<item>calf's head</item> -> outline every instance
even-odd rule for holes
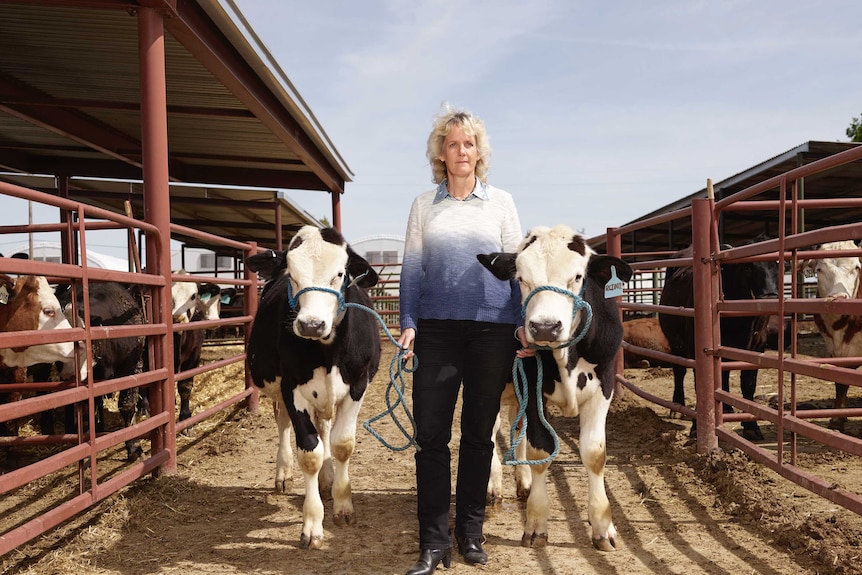
[[[584,237],[565,225],[558,225],[553,228],[539,227],[530,231],[515,253],[478,254],[478,260],[500,280],[518,279],[521,291],[525,330],[528,341],[541,345],[550,345],[568,342],[580,334],[576,332],[588,308],[583,303],[588,282],[595,282],[594,288],[603,292],[605,286],[612,277],[612,267],[620,281],[625,282],[631,277],[631,267],[618,258],[596,254],[586,243]]]
[[[329,342],[334,338],[336,326],[340,323],[346,310],[344,303],[347,291],[353,284],[365,289],[377,283],[377,274],[366,261],[352,250],[338,231],[332,228],[321,229],[311,226],[304,226],[292,239],[286,252],[290,304],[295,314],[292,324],[294,333],[301,337]]]
[[[172,315],[174,323],[189,323],[191,313],[195,309],[199,296],[197,283],[193,282],[175,281],[172,284],[171,294],[172,298]],[[174,273],[188,275],[187,272],[181,270]]]
[[[16,279],[12,292],[3,304],[5,320],[1,329],[8,332],[38,330],[67,329],[71,327],[53,290],[44,276],[23,276]],[[56,361],[67,361],[73,358],[74,342],[60,342],[56,343],[1,349],[0,356],[8,367],[24,367],[41,363],[52,363]]]
[[[198,290],[200,299],[203,303],[205,312],[204,315],[206,320],[216,320],[220,319],[221,294],[221,288],[216,284],[209,282],[199,286]]]
[[[817,275],[817,291],[818,297],[831,299],[842,298],[856,298],[858,293],[860,284],[860,270],[862,270],[862,257],[852,256],[812,259],[803,261],[802,267],[806,275]],[[859,248],[852,240],[825,243],[819,246],[818,250],[851,250]]]

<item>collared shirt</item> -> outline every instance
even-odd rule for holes
[[[487,185],[484,181],[483,183],[477,176],[476,183],[473,190],[463,201],[468,201],[475,198],[482,200],[488,200]],[[450,195],[448,188],[448,180],[445,179],[438,185],[436,194],[432,203],[436,204],[446,199],[450,199],[456,201],[462,201]]]
[[[408,220],[400,283],[400,309],[401,329],[416,328],[417,319],[445,319],[517,324],[520,320],[520,290],[516,281],[500,281],[481,265],[476,257],[479,253],[515,252],[523,237],[520,223],[513,199],[509,193],[477,180],[473,192],[463,201],[458,201],[450,195],[445,181],[432,190],[416,196]]]

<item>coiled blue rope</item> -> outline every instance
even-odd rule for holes
[[[559,438],[555,431],[545,417],[543,390],[543,368],[541,356],[536,357],[537,367],[536,402],[539,419],[544,428],[551,434],[554,444],[554,449],[548,457],[540,460],[516,460],[514,451],[526,435],[527,425],[526,409],[529,399],[529,389],[528,380],[523,365],[522,358],[516,356],[514,361],[512,370],[514,391],[519,404],[518,413],[510,428],[510,447],[504,456],[503,463],[507,465],[539,465],[551,462],[559,454]],[[521,311],[522,318],[526,318],[527,305],[534,295],[541,291],[551,291],[571,297],[574,304],[572,317],[574,318],[580,310],[585,310],[586,318],[580,331],[568,341],[554,347],[531,345],[536,349],[550,350],[566,348],[576,344],[583,339],[588,331],[592,321],[592,310],[590,304],[582,298],[585,287],[585,283],[580,295],[564,289],[553,286],[540,286],[531,291],[525,299]],[[520,432],[516,435],[516,431],[520,422],[522,422]]]
[[[415,421],[404,397],[405,384],[404,373],[413,373],[418,367],[418,358],[414,355],[409,368],[404,357],[410,350],[402,346],[396,341],[380,315],[373,309],[361,304],[345,301],[343,293],[350,284],[347,277],[340,291],[329,288],[313,286],[301,289],[294,297],[290,282],[288,282],[288,301],[292,309],[296,309],[299,295],[307,291],[320,291],[330,293],[337,298],[339,313],[350,307],[356,308],[372,314],[378,321],[387,337],[398,349],[389,365],[389,372],[390,380],[385,393],[386,409],[381,413],[363,422],[363,427],[387,448],[393,451],[403,451],[412,446],[421,449],[415,441],[416,427]],[[397,427],[408,441],[403,446],[394,446],[387,441],[370,425],[389,414]],[[401,404],[408,419],[414,431],[409,433],[395,414],[395,409]],[[393,404],[391,394],[393,389],[398,397]],[[356,278],[353,283],[357,282],[360,278]]]

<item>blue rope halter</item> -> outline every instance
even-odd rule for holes
[[[543,389],[543,367],[541,357],[537,357],[537,374],[536,397],[538,416],[544,428],[551,434],[554,444],[553,452],[547,457],[541,460],[515,460],[515,449],[525,437],[527,428],[526,408],[529,400],[528,393],[528,383],[522,359],[516,356],[512,370],[514,390],[519,404],[518,413],[510,428],[510,448],[504,456],[503,461],[506,465],[537,465],[551,462],[559,454],[559,439],[555,431],[546,418],[544,412]],[[525,299],[521,311],[522,318],[526,319],[527,305],[534,295],[541,291],[551,291],[570,297],[573,301],[573,308],[572,319],[581,310],[585,310],[586,318],[582,327],[578,333],[574,333],[571,339],[557,346],[545,346],[531,345],[536,349],[550,350],[567,348],[580,342],[586,336],[592,321],[592,310],[590,304],[582,298],[586,285],[586,280],[579,294],[553,286],[540,286],[532,290]],[[519,433],[516,432],[519,422],[524,422]]]

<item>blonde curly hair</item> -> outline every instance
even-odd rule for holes
[[[441,112],[435,117],[432,130],[428,138],[426,155],[431,165],[432,171],[432,179],[435,184],[441,183],[447,176],[445,163],[439,159],[441,155],[444,140],[454,126],[458,126],[468,135],[475,137],[479,157],[476,167],[476,176],[485,184],[490,162],[490,156],[491,150],[484,123],[482,120],[466,111],[457,109],[445,102]]]

